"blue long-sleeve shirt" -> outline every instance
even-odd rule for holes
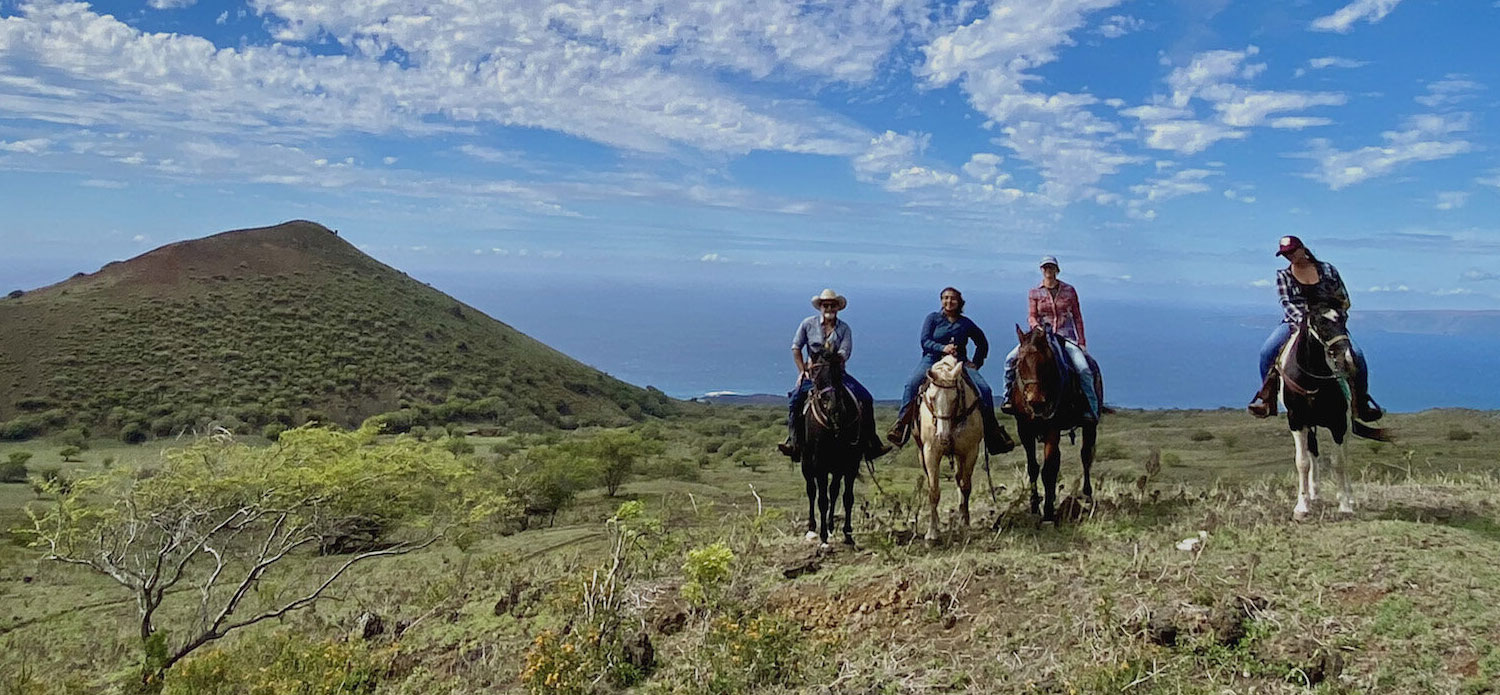
[[[950,322],[939,310],[928,315],[922,325],[920,340],[924,358],[934,362],[945,356],[944,349],[947,344],[954,344],[958,346],[957,357],[961,360],[973,362],[976,367],[982,366],[988,355],[989,346],[985,334],[971,319],[961,316],[955,321]],[[969,341],[974,343],[974,353],[972,359],[967,358]]]

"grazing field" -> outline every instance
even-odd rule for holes
[[[944,518],[945,542],[930,548],[913,531],[910,514],[920,480],[912,447],[885,459],[857,486],[856,547],[821,556],[802,541],[806,510],[801,475],[773,450],[783,433],[780,408],[707,406],[630,428],[647,446],[613,497],[595,480],[599,431],[439,439],[432,446],[493,471],[520,504],[514,517],[479,534],[360,566],[312,607],[246,628],[195,652],[167,673],[165,692],[629,692],[1444,693],[1500,693],[1500,465],[1500,414],[1453,410],[1391,415],[1398,443],[1353,442],[1349,447],[1358,513],[1346,521],[1326,501],[1307,523],[1290,522],[1294,491],[1290,438],[1282,425],[1230,411],[1128,411],[1105,419],[1093,504],[1064,503],[1072,518],[1056,527],[1039,527],[1026,511],[1020,453],[991,460],[996,499],[977,473],[974,526],[963,531]],[[142,654],[133,600],[110,579],[79,568],[45,561],[16,534],[0,556],[0,693],[131,691]],[[56,468],[72,480],[109,468],[151,469],[162,464],[161,442],[138,447],[102,442],[65,464],[57,441],[0,444],[0,462],[14,451],[31,451],[30,472]],[[344,557],[304,553],[256,588],[249,602],[263,606],[297,593]],[[52,501],[25,483],[0,484],[6,526],[18,525]],[[1064,446],[1063,495],[1075,488],[1076,448]],[[189,618],[191,602],[164,609],[164,627]],[[957,487],[944,479],[944,510],[952,509]]]

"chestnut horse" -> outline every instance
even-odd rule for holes
[[[1097,437],[1097,423],[1086,418],[1087,402],[1072,384],[1064,381],[1066,373],[1060,361],[1069,358],[1055,351],[1049,334],[1040,327],[1024,333],[1016,325],[1016,332],[1019,343],[1011,401],[1014,405],[1019,439],[1026,451],[1028,476],[1031,488],[1031,512],[1042,515],[1042,522],[1056,522],[1056,494],[1060,465],[1060,437],[1062,432],[1076,428],[1083,429],[1083,442],[1080,452],[1083,474],[1083,496],[1092,500],[1091,470]],[[1103,397],[1102,380],[1095,369],[1095,383],[1086,386],[1097,390],[1102,410]],[[1044,445],[1043,463],[1038,464],[1036,449],[1038,441]],[[1045,496],[1037,494],[1038,473],[1042,478]]]
[[[985,406],[977,390],[965,376],[965,364],[949,354],[928,369],[926,385],[920,396],[919,426],[915,435],[927,488],[930,515],[926,541],[935,543],[939,538],[938,507],[941,495],[940,469],[943,457],[951,456],[955,463],[955,478],[962,496],[960,507],[962,522],[966,527],[970,521],[969,503],[976,460],[983,443],[983,420],[978,408]]]
[[[812,384],[803,420],[805,429],[802,469],[809,503],[808,540],[819,539],[823,550],[828,547],[829,527],[833,524],[834,510],[842,489],[844,509],[843,529],[845,545],[853,545],[852,528],[853,489],[861,457],[859,442],[861,432],[859,403],[844,385],[844,359],[830,344],[819,354],[815,354],[808,371]]]

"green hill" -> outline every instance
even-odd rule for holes
[[[621,423],[670,410],[673,402],[658,391],[639,389],[594,370],[367,255],[320,224],[298,220],[271,227],[233,231],[170,245],[36,291],[0,300],[0,438],[18,439],[76,424],[134,439],[220,424],[241,432],[311,420],[355,424],[372,415],[406,409],[390,418],[395,427],[455,420],[490,421],[520,429]]]

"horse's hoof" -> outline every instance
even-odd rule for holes
[[[850,535],[846,534],[844,537],[843,542],[844,545],[853,548],[855,544],[854,538]]]
[[[1297,522],[1302,522],[1307,520],[1308,516],[1308,511],[1296,511],[1293,515],[1293,520]]]
[[[833,552],[833,548],[828,543],[824,542],[818,546],[818,552],[820,555],[825,554],[829,554]]]
[[[1339,515],[1344,518],[1352,518],[1355,513],[1353,506],[1341,505],[1339,509]]]
[[[818,533],[814,531],[808,531],[804,537],[805,541],[808,542],[818,541],[820,537]]]

